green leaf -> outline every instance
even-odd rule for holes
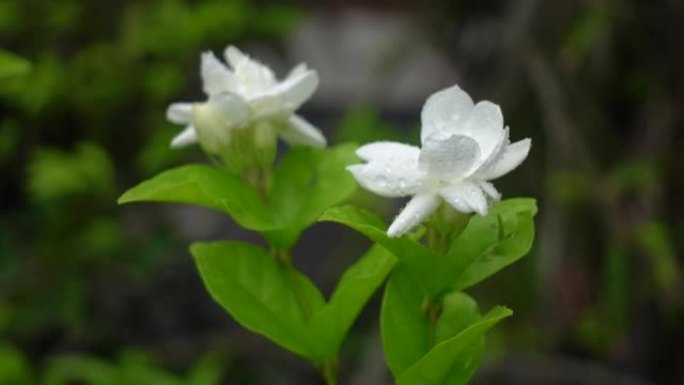
[[[497,272],[516,261],[528,253],[533,243],[535,230],[533,218],[536,213],[536,204],[534,199],[524,198],[517,198],[503,201],[498,203],[491,208],[489,215],[485,217],[473,216],[467,227],[453,243],[448,256],[453,262],[457,269],[451,272],[457,277],[452,289],[459,290],[472,286]]]
[[[456,239],[452,243],[447,254],[446,258],[452,262],[452,284],[460,281],[460,277],[472,266],[477,264],[479,260],[485,259],[494,249],[498,242],[501,235],[502,225],[500,218],[496,215],[491,213],[485,217],[477,215],[471,217],[466,227]]]
[[[355,152],[356,146],[352,144],[348,144],[326,149],[316,149],[308,147],[294,147],[285,155],[276,168],[273,175],[273,183],[269,196],[270,206],[275,216],[284,229],[265,234],[271,243],[281,248],[288,249],[294,244],[302,231],[316,221],[323,211],[337,204],[351,196],[357,188],[357,184],[352,177],[350,173],[346,171],[346,166],[358,161]]]
[[[480,320],[481,316],[477,304],[474,299],[462,292],[454,292],[444,296],[442,306],[442,312],[437,323],[436,332],[436,343],[448,340],[459,333],[464,330],[472,324]]]
[[[288,266],[279,262],[264,250],[254,245],[231,241],[208,243],[196,243],[191,246],[191,252],[195,257],[200,274],[210,294],[222,306],[245,328],[265,336],[288,350],[317,362],[321,362],[325,357],[321,342],[309,331],[307,317],[320,311],[324,304],[324,299],[318,290],[305,276]]]
[[[396,263],[396,258],[382,247],[375,245],[363,256],[359,260],[346,270],[339,282],[329,301],[312,319],[311,331],[325,341],[329,359],[334,358],[337,354],[344,338],[363,307],[383,282]]]
[[[398,377],[411,367],[430,351],[430,345],[439,343],[451,338],[479,319],[479,313],[475,301],[464,293],[456,292],[446,295],[442,300],[442,312],[432,332],[425,311],[425,297],[417,282],[400,264],[395,269],[391,276],[384,293],[381,314],[381,328],[386,360],[393,374]]]
[[[466,384],[474,372],[481,358],[483,338],[486,331],[502,319],[511,315],[513,311],[504,307],[496,307],[480,319],[472,324],[453,337],[440,343],[416,363],[398,377],[397,385],[459,385]]]
[[[326,303],[317,288],[303,275],[279,262],[260,247],[238,242],[195,243],[191,248],[205,284],[212,296],[244,327],[267,337],[287,349],[319,363],[335,357],[345,336],[364,305],[382,283],[397,261],[390,253],[378,246],[374,247],[346,271],[332,295],[330,302]]]
[[[394,270],[385,288],[381,310],[381,332],[386,361],[392,373],[397,377],[421,358],[428,350],[428,323],[422,308],[424,296],[420,286],[405,268],[400,263]]]
[[[351,206],[337,207],[327,210],[320,220],[337,222],[352,228],[378,243],[398,257],[428,296],[436,298],[449,291],[462,289],[473,285],[490,276],[525,255],[531,247],[534,236],[533,216],[537,213],[535,199],[517,198],[500,202],[493,206],[487,216],[472,216],[465,229],[452,243],[446,256],[438,255],[410,237],[391,238],[386,235],[386,225],[375,215],[362,209]]]
[[[342,206],[327,210],[321,217],[321,221],[331,221],[343,224],[363,234],[375,242],[379,243],[398,258],[428,295],[436,297],[445,292],[453,281],[453,277],[450,273],[451,269],[446,267],[451,261],[436,254],[411,237],[390,238],[386,235],[386,226],[379,217],[365,210],[352,206]]]
[[[277,226],[268,208],[255,190],[236,175],[220,169],[206,165],[187,165],[163,172],[143,182],[124,193],[118,200],[119,204],[135,202],[169,202],[193,204],[205,207],[222,212],[232,217],[239,225],[252,230],[266,230],[276,228]]]
[[[0,50],[0,79],[18,76],[27,73],[30,69],[31,66],[29,62],[22,58],[4,50]]]

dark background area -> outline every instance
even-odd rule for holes
[[[322,86],[301,112],[334,142],[386,139],[417,143],[421,107],[428,94],[457,83],[474,97],[500,103],[513,140],[533,138],[531,157],[516,171],[496,182],[504,197],[529,196],[538,198],[537,238],[531,255],[471,291],[484,308],[503,303],[516,313],[489,335],[487,359],[475,384],[684,384],[684,294],[682,284],[684,161],[684,1],[659,0],[381,1],[277,2],[244,0],[208,1],[157,0],[153,1],[5,0],[0,3],[0,46],[31,61],[31,70],[25,75],[0,82],[0,384],[317,384],[320,380],[307,363],[237,326],[206,294],[186,247],[194,240],[259,238],[218,215],[199,208],[165,205],[115,206],[116,196],[135,183],[177,164],[206,161],[198,147],[170,151],[168,144],[179,128],[163,119],[169,102],[200,99],[199,53],[210,49],[217,53],[233,43],[283,74],[301,60],[319,71]],[[306,232],[295,252],[295,263],[329,293],[340,274],[369,244],[365,239],[337,225],[320,224]],[[390,384],[382,356],[377,322],[379,298],[372,300],[342,349],[342,384]],[[369,204],[389,219],[402,204],[360,193],[353,199]]]

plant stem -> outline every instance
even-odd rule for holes
[[[426,297],[424,302],[423,309],[424,314],[428,321],[428,345],[429,349],[433,348],[436,344],[436,337],[437,321],[438,321],[443,309],[442,302],[442,298],[435,299],[431,299]]]
[[[312,311],[304,294],[297,272],[293,265],[291,255],[289,250],[279,249],[274,249],[271,254],[284,266],[291,284],[294,296],[300,311],[305,322],[309,320],[312,315]],[[337,377],[339,368],[337,358],[327,361],[318,367],[327,385],[338,385]]]
[[[288,250],[276,250],[274,253],[275,257],[284,265],[293,290],[294,295],[300,311],[304,320],[307,321],[311,318],[312,313],[307,300],[306,299],[296,270],[293,265],[291,256]]]
[[[322,374],[325,380],[327,385],[338,385],[338,381],[337,377],[338,373],[338,365],[336,360],[332,360],[325,363],[321,368]]]
[[[252,186],[265,201],[268,199],[268,192],[270,188],[271,177],[269,169],[261,167],[247,169],[243,174],[243,178]]]

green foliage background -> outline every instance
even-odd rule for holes
[[[167,384],[272,383],[282,378],[303,384],[317,381],[306,365],[237,328],[209,298],[198,277],[177,224],[184,221],[163,209],[147,207],[117,208],[116,197],[127,188],[160,171],[193,160],[206,161],[196,148],[170,152],[167,144],[179,128],[166,122],[163,113],[169,102],[200,97],[198,71],[199,51],[220,50],[227,44],[263,44],[283,53],[282,39],[311,14],[339,15],[357,7],[384,14],[406,14],[411,24],[459,70],[458,82],[478,99],[486,98],[500,103],[516,137],[532,136],[533,153],[516,175],[496,182],[505,196],[536,196],[540,204],[537,240],[531,256],[469,292],[485,309],[502,302],[517,311],[489,338],[487,357],[503,359],[502,370],[491,369],[480,378],[481,383],[511,384],[550,383],[561,378],[585,381],[599,367],[620,379],[662,384],[681,384],[684,307],[681,273],[684,227],[682,168],[684,84],[682,79],[684,7],[681,1],[558,1],[480,2],[433,0],[427,2],[395,1],[285,3],[250,0],[152,0],[148,1],[6,0],[0,2],[0,223],[0,384]],[[362,94],[357,105],[339,107],[327,133],[334,131],[332,142],[390,139],[415,142],[419,111],[378,111]],[[330,292],[339,272],[356,260],[368,242],[334,224],[321,224],[302,241],[327,252],[298,262]],[[377,300],[362,316],[343,348],[343,372],[358,370],[371,379],[374,370],[372,345],[377,343]],[[360,192],[354,202],[389,218],[398,207]],[[390,71],[394,62],[418,49],[405,43],[378,67]],[[217,222],[229,232],[252,239],[229,223]],[[201,234],[208,239],[224,238],[224,234]],[[453,301],[467,307],[467,298]],[[591,363],[576,368],[575,361]],[[68,377],[78,371],[83,378]]]
[[[0,220],[0,340],[4,343],[0,363],[0,384],[70,384],[74,382],[93,384],[218,384],[232,362],[228,347],[205,337],[185,353],[153,353],[174,340],[155,332],[154,309],[136,320],[134,308],[151,301],[165,301],[164,273],[185,256],[186,247],[166,225],[152,226],[150,231],[140,236],[115,203],[122,187],[175,164],[201,158],[197,151],[170,151],[168,144],[177,129],[163,119],[166,106],[183,94],[198,94],[199,51],[255,40],[276,46],[303,13],[289,5],[258,5],[248,0],[208,1],[196,2],[172,0],[107,2],[10,0],[0,3],[0,41],[5,51],[0,53],[0,150],[2,216]],[[170,322],[177,339],[187,338],[188,321]],[[197,282],[192,282],[196,296],[206,296]],[[233,375],[249,381],[250,369]],[[199,357],[212,353],[210,361]],[[183,292],[181,286],[168,292]],[[173,372],[188,371],[186,376]]]

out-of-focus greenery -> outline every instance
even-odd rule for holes
[[[29,62],[8,52],[0,50],[0,79],[10,78],[16,76],[24,74],[29,70],[30,66]]]
[[[478,299],[509,297],[517,315],[502,325],[502,344],[528,350],[551,352],[594,361],[656,384],[679,384],[684,377],[681,369],[684,304],[682,287],[684,238],[682,191],[682,104],[684,47],[679,40],[684,13],[682,1],[554,1],[476,2],[435,0],[420,14],[423,25],[441,51],[448,54],[456,65],[464,87],[478,89],[501,105],[513,136],[523,132],[534,142],[530,156],[515,178],[502,178],[496,185],[505,195],[518,190],[540,198],[539,232],[533,256],[499,275],[498,282],[478,288]],[[505,375],[497,383],[551,383],[574,382],[560,369],[557,376],[533,375],[523,368],[517,380]]]
[[[479,2],[428,0],[410,14],[442,55],[450,56],[461,86],[500,104],[515,137],[532,136],[534,144],[530,157],[516,175],[496,181],[504,196],[531,195],[540,198],[539,237],[531,256],[476,289],[474,295],[485,306],[503,301],[517,311],[499,330],[489,347],[501,352],[505,346],[605,361],[660,383],[681,382],[682,249],[684,244],[682,157],[682,59],[681,31],[684,9],[678,1],[553,1]],[[123,350],[156,344],[161,331],[178,328],[166,313],[150,322],[143,313],[148,309],[168,305],[159,293],[185,294],[189,282],[162,282],[167,272],[187,258],[184,244],[175,238],[167,223],[148,223],[145,235],[114,204],[118,192],[161,170],[200,155],[195,149],[168,151],[169,141],[179,128],[164,121],[164,110],[170,101],[199,99],[198,53],[209,48],[218,51],[228,43],[265,42],[274,47],[303,14],[291,7],[247,0],[151,0],[147,1],[5,0],[0,2],[0,203],[0,382],[29,372],[31,382],[41,379],[52,357],[71,351],[90,353],[102,368],[123,367]],[[333,142],[389,139],[412,143],[419,137],[385,123],[388,112],[361,105],[349,109]],[[360,191],[356,202],[377,212],[396,203]],[[351,262],[346,247],[362,241],[346,238],[334,249],[330,264]],[[178,364],[159,359],[159,367],[191,368],[195,349],[189,349]],[[408,123],[403,115],[392,122],[418,126],[417,113]],[[173,313],[195,327],[193,314]],[[205,292],[196,290],[192,302],[201,302]],[[593,170],[586,171],[587,154],[593,161]],[[259,377],[268,379],[272,372],[259,371]]]
[[[8,385],[65,385],[77,383],[87,385],[219,385],[225,371],[223,362],[217,360],[217,356],[210,354],[200,357],[185,375],[178,375],[159,368],[153,361],[150,356],[140,351],[128,350],[122,351],[117,359],[111,362],[91,356],[68,354],[53,357],[46,364],[42,370],[37,370],[20,351],[8,344],[0,344],[0,383]]]
[[[112,304],[102,304],[99,299],[132,284],[150,293],[164,270],[185,249],[166,227],[151,231],[142,238],[127,237],[126,221],[114,202],[122,186],[200,154],[197,150],[171,151],[168,143],[178,128],[164,121],[165,106],[184,94],[191,99],[202,95],[190,95],[186,90],[199,89],[199,53],[204,50],[221,50],[227,44],[262,41],[274,45],[301,17],[302,12],[288,5],[261,5],[249,0],[182,1],[174,0],[95,2],[79,1],[6,0],[0,3],[0,45],[8,50],[0,53],[0,205],[0,340],[7,341],[0,350],[0,383],[5,384],[116,384],[218,384],[217,363],[199,360],[188,376],[180,377],[163,371],[136,353],[121,353],[118,360],[101,359],[96,356],[59,356],[62,349],[112,355],[129,348],[123,343],[152,344],[146,341],[125,336],[146,333],[125,330],[119,320],[110,320]],[[189,351],[184,360],[194,360]],[[58,354],[48,362],[45,357]],[[190,362],[179,364],[189,368]]]

